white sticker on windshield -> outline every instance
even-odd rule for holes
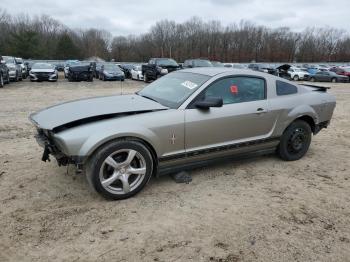
[[[197,87],[198,85],[190,81],[186,81],[182,83],[183,86],[189,89],[193,89]]]

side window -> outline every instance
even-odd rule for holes
[[[287,95],[296,94],[298,91],[296,86],[282,81],[277,80],[276,83],[276,92],[278,96],[280,96]]]
[[[229,104],[247,102],[261,100],[265,99],[265,80],[260,78],[250,77],[230,77],[219,80],[215,82],[207,88],[204,92],[204,97],[219,97],[223,99],[223,104]]]

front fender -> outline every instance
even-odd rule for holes
[[[162,146],[159,139],[153,131],[145,127],[136,125],[123,125],[123,123],[118,121],[109,121],[107,120],[76,127],[66,130],[54,135],[54,140],[61,151],[68,156],[73,156],[80,157],[84,159],[91,155],[95,150],[103,144],[111,140],[124,137],[133,137],[141,139],[145,141],[151,145],[158,155],[162,151]]]
[[[155,133],[148,129],[144,128],[137,128],[137,132],[128,130],[128,131],[124,130],[114,131],[116,130],[100,132],[91,136],[84,142],[79,151],[78,155],[86,157],[90,156],[97,148],[109,141],[125,137],[132,137],[140,139],[145,141],[151,145],[155,150],[158,156],[159,150],[161,146],[159,142]]]

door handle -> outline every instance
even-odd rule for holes
[[[266,109],[262,108],[258,108],[256,111],[257,114],[265,113],[268,111]]]

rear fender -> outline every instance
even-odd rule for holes
[[[308,117],[312,119],[315,125],[319,123],[318,117],[316,112],[311,106],[307,105],[301,105],[292,109],[284,119],[284,121],[280,122],[278,126],[279,126],[277,133],[280,135],[282,135],[285,129],[293,122],[297,119],[304,117]]]

